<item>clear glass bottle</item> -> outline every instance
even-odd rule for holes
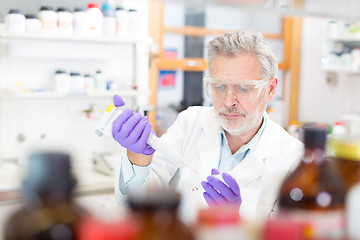
[[[334,155],[333,158],[337,165],[337,168],[340,173],[345,181],[347,190],[345,206],[346,210],[345,214],[346,218],[346,234],[349,239],[360,239],[360,230],[359,226],[360,216],[360,149],[360,136],[355,134],[351,135],[347,135],[340,138],[335,138],[331,139],[330,146]]]
[[[344,236],[344,203],[346,190],[344,181],[341,176],[335,169],[334,162],[329,160],[326,155],[327,128],[314,125],[312,126],[305,126],[302,130],[301,134],[305,147],[305,151],[301,163],[285,180],[280,191],[279,201],[280,213],[291,221],[308,223],[314,226],[314,237],[322,239],[339,239]]]
[[[76,229],[82,218],[86,215],[85,211],[75,204],[72,199],[72,191],[75,187],[76,181],[72,175],[70,169],[70,156],[64,153],[50,152],[39,152],[30,155],[28,165],[27,174],[23,181],[23,187],[24,203],[23,207],[14,213],[7,221],[5,225],[5,240],[15,240],[34,239],[39,240],[72,239],[76,239]]]
[[[360,181],[357,181],[359,182],[352,187],[351,187],[348,192],[346,198],[346,234],[349,239],[360,239],[360,230],[359,226],[360,218],[360,204],[359,206],[360,200]]]
[[[94,77],[95,79],[95,91],[99,92],[103,92],[107,91],[107,82],[105,74],[100,70],[97,70]]]
[[[357,183],[360,175],[360,136],[354,135],[347,135],[341,138],[332,138],[330,142],[330,146],[332,154],[333,154],[332,159],[337,165],[337,169],[346,183],[346,190],[348,191],[353,185]]]
[[[191,229],[178,218],[177,211],[180,201],[180,194],[174,191],[162,189],[161,190],[141,191],[135,193],[129,194],[128,201],[129,205],[132,210],[132,214],[138,219],[140,228],[140,240],[190,240],[194,239]]]

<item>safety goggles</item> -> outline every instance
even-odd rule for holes
[[[229,90],[237,100],[241,102],[254,102],[258,98],[263,87],[268,83],[268,79],[256,80],[242,80],[232,81],[230,84],[223,81],[207,76],[203,78],[205,89],[207,96],[214,100],[224,100],[227,96]]]

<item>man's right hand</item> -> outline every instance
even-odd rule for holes
[[[147,116],[143,116],[139,113],[134,114],[134,110],[128,109],[119,115],[119,116],[113,123],[112,127],[112,131],[113,137],[119,144],[133,153],[140,154],[148,155],[152,155],[155,151],[151,146],[147,144],[147,140],[152,131],[152,127],[149,121]],[[115,107],[120,107],[124,105],[123,99],[119,95],[114,95],[113,99]],[[132,159],[128,159],[131,161],[135,164]]]

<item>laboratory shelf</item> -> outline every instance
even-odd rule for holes
[[[343,37],[333,38],[331,37],[326,39],[327,41],[338,42],[360,42],[360,37]]]
[[[127,91],[111,91],[99,93],[77,93],[79,94],[73,93],[68,94],[64,93],[60,93],[51,91],[37,92],[14,93],[5,92],[1,93],[0,94],[0,98],[3,99],[43,99],[41,98],[47,99],[51,99],[62,98],[66,99],[83,98],[85,99],[90,98],[107,98],[111,97],[115,94],[117,94],[123,97],[133,97],[146,96],[150,96],[150,91],[130,90]]]
[[[0,39],[7,39],[12,40],[10,39],[27,40],[35,40],[58,41],[82,42],[93,43],[101,43],[128,44],[147,43],[151,43],[151,38],[147,37],[137,36],[95,36],[87,35],[83,36],[71,35],[63,35],[55,33],[42,33],[44,32],[36,33],[12,33],[5,30],[5,25],[0,23]]]
[[[360,69],[354,69],[342,67],[331,67],[325,66],[321,68],[324,70],[322,71],[329,72],[345,73],[348,74],[360,74]]]

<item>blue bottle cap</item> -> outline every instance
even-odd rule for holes
[[[102,5],[102,11],[114,11],[114,9],[112,5],[106,3]]]

